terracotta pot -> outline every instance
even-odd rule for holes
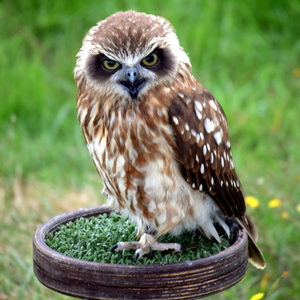
[[[180,299],[196,299],[220,292],[239,282],[246,274],[248,262],[247,236],[245,232],[241,230],[236,234],[236,240],[233,246],[217,254],[204,258],[176,263],[149,265],[126,265],[91,262],[68,257],[53,250],[45,244],[45,234],[57,231],[59,226],[81,217],[87,218],[111,211],[105,206],[99,206],[85,209],[80,209],[57,216],[40,226],[35,233],[33,244],[34,271],[36,276],[42,284],[58,292],[82,299]]]

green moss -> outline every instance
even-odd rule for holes
[[[198,231],[192,232],[185,232],[179,236],[164,235],[159,238],[159,242],[172,242],[179,243],[187,250],[180,252],[175,252],[171,250],[161,252],[159,251],[153,251],[141,258],[137,262],[133,262],[134,250],[115,252],[108,251],[116,243],[122,241],[135,241],[137,229],[136,224],[124,217],[120,216],[115,213],[109,215],[103,214],[98,217],[84,218],[80,218],[74,221],[61,226],[57,232],[51,234],[47,234],[46,243],[52,249],[67,256],[79,259],[90,261],[108,263],[137,265],[148,264],[161,264],[177,262],[209,256],[217,253],[229,247],[232,244],[223,236],[222,244],[215,241],[210,241]]]

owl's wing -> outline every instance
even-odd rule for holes
[[[210,93],[203,86],[199,85],[186,91],[182,90],[173,98],[173,102],[169,109],[169,121],[173,128],[176,142],[176,147],[175,151],[182,175],[193,188],[210,195],[224,214],[229,217],[242,217],[245,213],[245,203],[242,188],[238,178],[233,164],[226,118],[222,108]]]

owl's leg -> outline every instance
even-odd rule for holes
[[[119,242],[112,247],[111,246],[110,251],[116,250],[114,251],[131,250],[136,250],[135,253],[134,259],[135,261],[139,258],[148,253],[152,250],[157,251],[166,251],[164,250],[172,249],[176,251],[180,251],[184,249],[183,248],[180,244],[176,243],[161,243],[157,242],[157,240],[154,235],[146,233],[144,233],[138,242]]]

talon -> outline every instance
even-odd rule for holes
[[[150,247],[148,246],[149,247],[139,248],[135,251],[134,259],[134,263],[135,262],[145,254],[149,253],[150,251]]]
[[[184,247],[177,243],[159,243],[154,236],[150,234],[144,233],[141,238],[139,242],[119,242],[111,247],[109,250],[110,251],[135,250],[135,254],[133,260],[135,262],[140,258],[151,251],[151,250],[156,251],[163,251],[171,249],[177,252],[178,251],[187,251]]]
[[[120,243],[118,243],[114,245],[108,250],[112,252],[113,251],[117,249],[119,245],[118,244]]]
[[[181,245],[180,246],[180,251],[183,251],[185,254],[187,251],[187,249]]]
[[[135,253],[134,259],[134,263],[135,262],[139,259],[140,255],[139,253]]]

